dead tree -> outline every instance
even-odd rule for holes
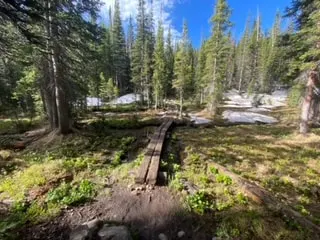
[[[311,71],[309,74],[304,100],[302,105],[301,118],[300,129],[300,133],[305,134],[309,131],[309,127],[308,123],[310,120],[315,121],[317,121],[319,112],[320,89],[320,86],[319,79],[317,71]]]

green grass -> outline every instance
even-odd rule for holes
[[[46,201],[49,203],[65,205],[70,206],[75,205],[86,202],[87,201],[93,198],[96,194],[95,186],[94,185],[91,181],[87,180],[83,180],[79,183],[73,185],[69,183],[63,183],[58,187],[49,191],[47,195]]]
[[[57,141],[51,146],[44,148],[39,147],[39,150],[27,150],[20,152],[15,152],[0,151],[5,160],[13,163],[17,162],[22,163],[6,175],[0,177],[0,200],[9,200],[14,202],[7,216],[0,216],[0,239],[10,238],[15,229],[19,228],[27,222],[34,224],[47,220],[56,216],[66,206],[75,206],[92,200],[96,195],[100,194],[104,195],[108,192],[105,188],[107,178],[114,178],[118,184],[126,184],[133,181],[133,175],[129,172],[135,170],[141,163],[143,155],[138,155],[136,160],[129,162],[127,153],[136,154],[140,152],[135,143],[140,136],[136,133],[134,136],[129,132],[119,132],[115,131],[112,135],[93,138],[75,135],[70,135],[65,137],[63,142]],[[67,179],[64,183],[64,175],[73,175],[72,179]],[[49,186],[49,191],[41,192],[41,189],[45,189]]]
[[[41,118],[39,117],[37,117],[31,120],[30,118],[21,118],[17,119],[13,118],[4,119],[0,119],[0,134],[4,134],[4,133],[8,134],[23,133],[29,130],[30,130],[36,126],[41,122]]]
[[[5,177],[5,178],[0,180],[0,199],[12,199],[17,202],[22,201],[26,198],[29,191],[34,188],[40,186],[45,185],[48,181],[53,179],[60,175],[64,172],[62,167],[59,162],[51,162],[49,163],[35,164],[21,171],[17,171],[10,176]]]
[[[213,196],[213,208],[217,214],[217,237],[224,239],[310,239],[310,235],[295,223],[269,211],[257,206],[244,195],[230,177],[225,175],[212,167],[212,163],[218,163],[247,179],[255,182],[269,190],[279,201],[283,201],[302,214],[311,217],[316,223],[319,218],[319,211],[312,207],[318,203],[318,197],[315,191],[320,180],[320,151],[318,147],[320,143],[320,130],[315,128],[307,138],[299,136],[296,131],[298,125],[297,120],[297,111],[288,108],[277,110],[272,114],[280,119],[280,123],[275,125],[252,125],[208,128],[204,129],[183,127],[177,129],[174,133],[175,139],[179,140],[184,147],[181,152],[182,160],[182,167],[168,185],[175,191],[182,192],[185,197],[182,180],[187,181],[197,186],[201,191]],[[190,207],[189,197],[185,198],[191,210],[203,214],[206,210],[206,201],[196,196],[190,203],[195,207]],[[277,222],[271,225],[270,222]]]

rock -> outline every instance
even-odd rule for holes
[[[132,192],[130,193],[137,196],[141,194],[142,193],[137,190],[132,190],[134,191],[130,191]]]
[[[99,235],[100,240],[132,240],[132,238],[129,231],[127,227],[123,226],[110,226],[107,224],[105,224],[102,229],[98,232],[98,237]]]
[[[15,202],[14,200],[10,199],[5,199],[1,201],[1,203],[9,207],[13,206]]]
[[[185,232],[183,231],[179,231],[177,235],[179,237],[177,238],[182,238],[185,234]]]
[[[85,240],[89,238],[90,238],[90,231],[87,225],[83,225],[79,226],[74,230],[71,232],[70,237],[69,239],[72,240]]]
[[[131,185],[128,185],[128,189],[131,191],[134,191],[135,189],[134,185],[133,184],[129,184]]]
[[[160,233],[158,237],[159,239],[160,240],[168,240],[168,238],[165,234],[161,233],[161,235]]]
[[[99,219],[96,218],[83,224],[84,225],[86,225],[89,229],[91,233],[91,235],[98,230],[102,223]]]

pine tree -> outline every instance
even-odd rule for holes
[[[279,46],[279,42],[281,33],[281,16],[279,12],[276,15],[275,21],[269,37],[264,38],[262,42],[261,57],[262,61],[261,62],[261,66],[260,70],[261,74],[261,87],[260,91],[264,93],[270,93],[272,89],[276,82],[280,80],[281,76],[282,69],[284,66],[284,62],[281,63],[281,50]]]
[[[151,102],[152,83],[153,69],[153,56],[155,43],[153,15],[153,10],[152,5],[150,11],[150,12],[146,14],[146,23],[145,48],[143,66],[143,76],[145,89],[144,90],[144,94],[147,98],[147,102],[148,108],[150,108]]]
[[[127,53],[129,57],[130,60],[132,57],[132,53],[134,41],[134,31],[133,20],[131,16],[130,16],[129,20],[127,36]]]
[[[249,50],[250,30],[250,22],[249,18],[248,18],[242,38],[238,46],[237,57],[237,75],[236,75],[238,79],[237,90],[238,88],[239,93],[241,93],[243,89],[244,82],[248,77],[248,63],[250,58],[249,57]]]
[[[157,34],[157,38],[154,55],[154,62],[153,83],[153,89],[155,108],[156,110],[160,105],[161,107],[164,98],[164,94],[166,78],[166,64],[165,60],[164,43],[164,31],[162,25],[163,24],[159,21]]]
[[[319,1],[315,1],[313,5],[313,10],[311,13],[309,17],[308,22],[305,27],[302,28],[301,33],[303,35],[308,37],[306,38],[305,39],[305,44],[307,45],[308,49],[300,58],[304,63],[302,67],[302,69],[315,69],[319,67],[320,63],[320,3]]]
[[[228,41],[228,47],[229,51],[227,59],[227,65],[226,84],[225,86],[227,90],[228,89],[232,88],[235,77],[236,71],[236,44],[231,35],[231,31],[229,34]]]
[[[205,89],[207,85],[206,78],[206,74],[205,72],[207,55],[206,52],[207,41],[203,41],[201,45],[201,47],[198,54],[198,58],[196,72],[196,86],[197,98],[200,104],[201,104],[204,102],[205,96]]]
[[[146,18],[145,1],[143,0],[139,0],[137,19],[137,34],[133,47],[131,61],[131,65],[132,83],[134,84],[135,92],[135,93],[139,93],[143,94],[144,90],[144,81],[143,76],[144,68],[143,68],[145,53],[146,31]]]
[[[125,92],[129,81],[127,73],[128,73],[129,64],[128,57],[126,51],[126,46],[125,37],[120,15],[120,11],[119,0],[116,0],[115,2],[113,19],[112,32],[112,48],[113,60],[114,74],[114,78],[116,85],[120,90],[121,94]]]
[[[218,103],[222,98],[222,94],[226,83],[227,69],[228,51],[229,53],[228,44],[228,34],[230,30],[231,24],[230,19],[231,12],[225,0],[217,0],[214,15],[211,19],[211,23],[213,24],[212,31],[212,35],[208,42],[207,52],[208,56],[206,62],[206,81],[209,83],[208,88],[209,95],[208,104],[208,109],[211,114],[214,114],[217,108]]]
[[[119,90],[115,84],[112,78],[109,78],[107,81],[106,79],[103,73],[104,72],[101,72],[99,78],[100,76],[101,85],[100,90],[102,99],[104,100],[108,100],[109,101],[118,96],[119,92]]]
[[[292,60],[289,68],[291,77],[294,77],[298,75],[300,71],[313,69],[317,66],[320,59],[319,48],[319,24],[320,20],[319,13],[320,5],[318,0],[293,0],[291,6],[287,11],[287,16],[292,18],[295,22],[296,26],[295,27],[296,32],[290,35],[291,53],[289,50],[289,55],[293,57],[293,62]]]
[[[165,100],[172,92],[171,90],[172,88],[172,83],[174,76],[174,52],[172,44],[172,41],[171,28],[169,28],[168,35],[166,40],[165,53],[165,65],[166,63],[165,70],[166,70],[164,88],[164,96]]]
[[[154,33],[154,26],[153,19],[152,10],[148,13],[146,12],[144,0],[139,0],[138,12],[137,19],[137,26],[138,26],[136,39],[133,47],[131,63],[132,81],[134,85],[135,91],[141,93],[143,97],[143,103],[146,97],[148,106],[150,108],[151,98],[152,81],[153,71],[153,56],[155,40]]]
[[[259,76],[259,60],[260,60],[262,36],[261,31],[261,21],[260,14],[258,13],[256,21],[254,22],[253,29],[252,33],[250,37],[249,50],[249,56],[250,60],[249,65],[249,77],[248,90],[247,88],[248,94],[251,94],[255,92],[259,89],[259,80],[258,82]]]
[[[192,59],[190,59],[189,51],[190,42],[188,34],[188,27],[186,21],[184,21],[183,28],[183,35],[182,42],[179,44],[177,53],[176,53],[174,69],[175,78],[173,82],[173,86],[176,90],[178,93],[180,101],[180,106],[179,115],[180,119],[182,116],[183,106],[185,95],[185,91],[188,85],[192,80]]]

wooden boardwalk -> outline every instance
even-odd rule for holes
[[[152,137],[152,138],[148,146],[142,163],[135,179],[136,184],[142,184],[146,183],[151,185],[155,185],[157,180],[158,173],[160,165],[160,159],[167,131],[169,129],[173,122],[173,120],[165,120],[162,125],[158,128]]]

